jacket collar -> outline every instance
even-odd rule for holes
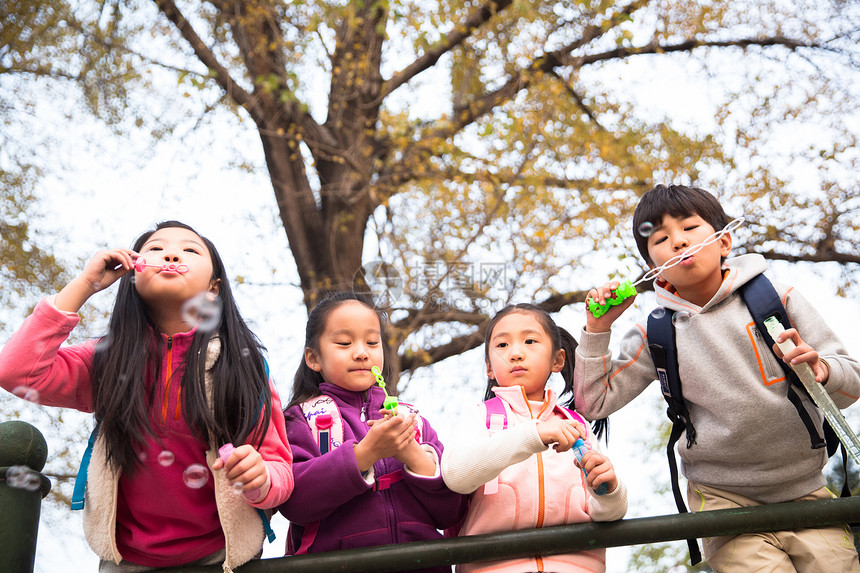
[[[505,387],[497,386],[492,388],[493,392],[510,406],[511,410],[518,415],[541,420],[545,420],[549,418],[557,405],[557,397],[554,391],[550,388],[545,389],[544,404],[539,410],[534,409],[526,396],[523,386],[519,385],[514,386]]]
[[[767,264],[764,258],[758,254],[745,254],[726,260],[723,266],[723,280],[718,290],[709,302],[700,307],[680,297],[672,286],[664,281],[655,281],[654,285],[656,294],[657,304],[673,311],[685,311],[697,313],[704,312],[717,305],[728,297],[744,284],[767,269]]]
[[[320,393],[338,399],[346,405],[362,408],[370,401],[371,406],[378,404],[380,408],[385,396],[383,389],[375,384],[369,387],[367,391],[358,392],[342,388],[332,383],[324,382],[319,385]]]

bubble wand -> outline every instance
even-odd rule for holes
[[[637,294],[636,285],[655,278],[664,271],[679,264],[705,247],[719,240],[726,234],[735,230],[743,224],[745,218],[739,217],[730,222],[722,229],[712,234],[702,242],[695,245],[666,261],[663,265],[653,268],[633,283],[629,279],[622,282],[614,290],[615,296],[606,299],[602,305],[590,297],[586,299],[587,310],[597,319],[608,311],[611,306],[619,305],[626,299]]]
[[[166,263],[159,265],[147,264],[145,259],[139,256],[134,263],[134,268],[136,272],[143,272],[144,268],[157,268],[163,271],[168,271],[172,272],[185,273],[189,270],[188,266],[184,264]]]
[[[383,403],[383,407],[395,414],[399,403],[396,397],[389,396],[386,389],[386,385],[380,369],[378,366],[372,366],[371,371],[374,376],[375,376],[377,385],[382,388],[386,396]]]
[[[577,438],[572,448],[578,462],[581,464],[583,457],[590,449],[587,443],[581,438]],[[597,495],[605,495],[608,491],[608,483],[602,483],[594,490]],[[581,468],[584,475],[587,477],[587,473],[585,469]]]
[[[860,440],[853,431],[842,413],[822,385],[815,380],[815,375],[808,362],[802,362],[798,364],[790,364],[805,388],[814,402],[822,412],[847,452],[856,463],[860,464]],[[776,316],[772,316],[764,320],[764,324],[770,336],[775,340],[785,329]],[[784,354],[796,347],[791,338],[776,344]]]

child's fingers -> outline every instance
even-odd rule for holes
[[[258,472],[260,467],[264,465],[262,457],[256,449],[246,443],[233,450],[226,462],[227,474],[228,479],[233,480],[239,479],[242,475],[256,467]]]
[[[581,461],[580,466],[583,469],[590,475],[606,458],[601,454],[593,450],[590,450],[584,454]]]
[[[802,341],[797,330],[793,328],[786,329],[777,336],[776,342],[783,342],[790,339],[796,345],[801,345]]]
[[[618,287],[619,283],[611,280],[600,287],[595,287],[588,292],[588,297],[595,301],[601,305],[605,304],[606,299],[612,297],[612,290]]]
[[[235,478],[231,479],[231,482],[236,483],[242,483],[244,491],[248,491],[262,487],[266,481],[266,471],[263,463],[263,467],[255,467],[241,474]]]
[[[614,470],[611,465],[606,467],[602,464],[598,466],[588,474],[589,482],[590,487],[595,490],[602,484],[606,483],[608,486],[608,491],[614,491],[617,480]]]
[[[572,448],[575,443],[580,437],[580,432],[575,423],[567,422],[562,426],[560,438],[556,446],[556,450],[560,452],[566,451]]]

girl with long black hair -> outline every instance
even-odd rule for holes
[[[139,237],[131,249],[120,248],[96,252],[80,274],[57,294],[42,300],[0,352],[0,384],[9,391],[24,388],[42,404],[93,412],[99,425],[87,467],[86,487],[84,525],[88,542],[101,559],[100,571],[129,572],[176,565],[222,563],[226,572],[260,554],[264,529],[258,509],[274,508],[288,498],[293,488],[292,458],[279,399],[268,376],[262,345],[240,316],[221,258],[212,242],[181,222],[167,220]],[[120,280],[107,336],[73,346],[61,346],[80,319],[76,313],[91,296]]]

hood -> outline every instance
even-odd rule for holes
[[[726,260],[723,266],[723,280],[720,287],[711,300],[701,307],[678,296],[667,282],[655,281],[656,302],[660,306],[673,311],[684,311],[696,313],[705,312],[712,307],[720,303],[744,284],[767,269],[766,260],[759,254],[746,254]]]

